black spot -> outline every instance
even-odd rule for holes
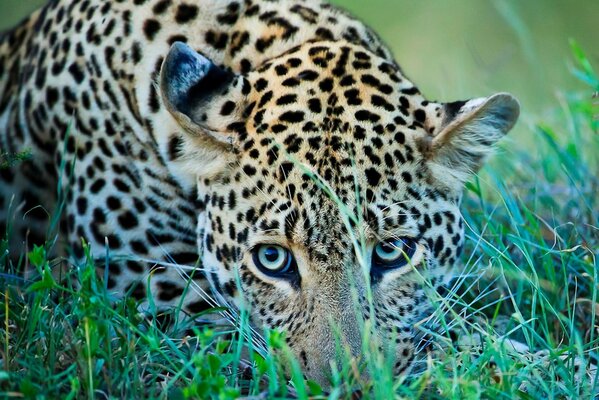
[[[121,207],[121,202],[118,198],[113,196],[109,196],[107,199],[106,203],[110,210],[114,211],[120,209]]]
[[[345,90],[344,95],[349,105],[360,105],[362,102],[360,98],[359,97],[359,90],[354,88],[354,89]]]
[[[154,19],[150,19],[145,22],[143,29],[145,35],[148,40],[153,40],[158,32],[161,28],[161,24],[156,20]]]
[[[418,89],[414,86],[414,87],[402,89],[401,92],[408,95],[415,95],[420,93]]]
[[[334,36],[332,32],[328,29],[324,28],[320,27],[322,28],[318,28],[315,33],[319,38],[321,40],[334,40]]]
[[[333,86],[333,81],[331,78],[327,78],[323,80],[319,83],[319,85],[320,89],[325,92],[329,92],[332,90]]]
[[[311,112],[316,113],[320,113],[322,110],[322,108],[320,100],[316,98],[315,98],[308,100],[308,105]]]
[[[280,133],[286,130],[287,130],[288,127],[284,125],[280,124],[276,124],[271,127],[271,131],[274,133]]]
[[[133,199],[133,203],[135,208],[139,213],[143,213],[146,211],[146,207],[145,203],[141,200],[135,197]]]
[[[181,24],[186,23],[192,20],[197,17],[198,13],[198,7],[194,5],[182,4],[178,7],[175,18],[177,22]]]
[[[356,120],[361,121],[365,121],[376,122],[381,118],[376,114],[369,112],[371,111],[366,110],[360,110],[355,113]]]
[[[226,101],[223,105],[221,109],[220,114],[223,116],[227,116],[231,114],[234,110],[236,106],[236,104],[232,101]]]
[[[293,163],[289,162],[285,162],[280,165],[280,169],[282,176],[283,179],[281,180],[283,181],[288,177],[294,166]]]
[[[383,147],[383,143],[381,139],[377,137],[375,137],[371,139],[371,141],[375,148],[380,149]]]
[[[238,15],[239,8],[239,4],[237,3],[232,3],[227,6],[227,11],[225,14],[219,15],[217,17],[217,21],[222,24],[232,25],[238,20],[239,14]]]
[[[305,115],[303,111],[289,111],[284,113],[280,116],[280,120],[284,122],[294,123],[298,123],[303,121],[304,119],[304,115]]]
[[[207,43],[216,49],[224,49],[228,42],[229,37],[227,33],[221,32],[217,32],[212,30],[208,30],[205,37]]]
[[[68,70],[73,77],[77,83],[81,83],[83,81],[84,77],[83,71],[81,69],[79,65],[75,62],[70,65],[70,66]]]
[[[241,68],[241,72],[242,74],[246,74],[252,70],[252,63],[246,57],[239,62],[239,67]]]
[[[182,138],[179,136],[172,136],[169,141],[168,152],[170,160],[175,160],[179,157],[179,153],[181,146],[183,142]]]
[[[125,193],[129,193],[130,189],[128,185],[123,181],[117,178],[118,179],[114,179],[113,183],[116,189],[120,191]]]
[[[171,256],[173,262],[178,265],[190,266],[194,266],[198,260],[198,254],[194,252],[178,252],[180,253],[176,253],[170,254],[170,258]]]
[[[354,78],[350,75],[346,75],[340,80],[339,85],[345,87],[354,85],[356,82]]]
[[[152,243],[159,246],[174,242],[176,239],[175,237],[167,233],[160,233],[152,230],[148,230],[147,232],[146,230],[146,238]]]
[[[97,194],[105,185],[106,183],[104,179],[101,178],[97,180],[91,185],[90,190],[93,194]]]
[[[397,132],[394,137],[394,139],[397,143],[401,144],[404,144],[405,142],[405,135],[401,132]]]
[[[302,60],[299,58],[295,58],[295,57],[287,60],[287,63],[290,67],[295,68],[299,67],[302,63]]]
[[[88,205],[87,199],[83,197],[79,197],[77,200],[77,210],[79,215],[84,215],[87,210],[87,203]]]
[[[256,173],[256,169],[253,167],[249,165],[244,165],[243,170],[246,175],[251,176],[255,175]]]
[[[272,91],[268,91],[262,96],[258,105],[259,108],[261,108],[265,106],[273,97],[273,93]]]
[[[150,84],[150,94],[149,103],[150,109],[153,113],[157,113],[160,109],[160,99],[158,93],[154,84]]]
[[[102,224],[106,222],[106,217],[104,211],[100,208],[95,208],[93,212],[93,217],[94,223],[98,224]]]
[[[435,257],[437,257],[438,258],[440,254],[444,247],[444,243],[443,236],[439,236],[436,241],[435,241],[433,250]]]
[[[52,87],[48,87],[46,91],[46,100],[48,107],[52,108],[55,105],[59,98],[59,93],[57,89]]]
[[[288,71],[287,67],[286,67],[283,65],[278,65],[275,67],[275,71],[279,77],[285,75]]]
[[[366,135],[366,130],[360,126],[356,126],[354,129],[354,138],[358,140],[362,140],[365,139]]]
[[[224,292],[231,298],[235,297],[236,292],[237,292],[235,283],[233,281],[229,281],[224,284]]]
[[[274,43],[275,36],[270,36],[272,37],[265,38],[261,38],[256,41],[255,46],[256,50],[262,53]]]
[[[187,36],[183,35],[174,35],[170,37],[169,37],[168,41],[167,41],[169,45],[173,45],[176,41],[177,42],[187,43],[188,39]]]
[[[282,83],[283,86],[288,87],[294,87],[299,86],[300,82],[297,78],[286,78]]]
[[[250,94],[251,90],[251,85],[248,79],[243,78],[242,83],[241,93],[246,96]]]
[[[368,182],[370,186],[377,186],[379,183],[381,178],[381,174],[373,168],[370,168],[365,171]]]
[[[263,90],[267,87],[268,83],[264,78],[259,78],[254,85],[255,89],[259,92]]]
[[[371,98],[372,104],[375,106],[384,108],[387,111],[392,112],[396,109],[395,108],[383,98],[377,95],[373,95]]]
[[[126,211],[126,212],[122,214],[118,217],[118,221],[121,227],[126,230],[129,230],[137,226],[138,226],[138,220],[136,216],[131,212],[130,211]]]
[[[234,209],[236,205],[236,195],[234,191],[232,190],[231,190],[228,197],[228,204],[230,209]]]
[[[281,106],[292,104],[296,102],[297,100],[297,95],[293,94],[282,95],[279,99],[278,98],[276,104],[279,105],[283,105]]]
[[[169,8],[172,3],[172,0],[160,0],[153,8],[153,12],[158,15],[162,14]]]
[[[304,70],[297,75],[297,78],[303,81],[313,81],[317,79],[319,75],[316,71],[310,70]]]
[[[426,114],[424,110],[420,109],[419,109],[414,112],[414,116],[417,121],[422,123],[424,122],[426,118]]]
[[[131,249],[137,254],[147,254],[148,250],[144,242],[143,242],[139,240],[132,240],[130,243]]]

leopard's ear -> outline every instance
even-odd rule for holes
[[[205,136],[218,142],[230,143],[232,139],[230,130],[228,126],[238,118],[250,85],[245,78],[220,67],[182,42],[176,42],[172,46],[162,66],[160,82],[160,87],[163,101],[167,109],[187,132],[197,136]]]
[[[519,103],[511,94],[499,93],[486,98],[481,98],[464,101],[443,104],[442,111],[442,122],[437,134],[426,139],[425,153],[427,158],[427,163],[436,180],[444,183],[449,187],[459,187],[479,170],[487,156],[492,153],[495,144],[500,139],[514,126],[518,118],[520,108]]]
[[[247,95],[252,88],[246,78],[219,67],[184,43],[178,42],[173,44],[162,66],[160,81],[160,89],[164,105],[182,129],[179,133],[170,139],[168,153],[173,164],[194,179],[201,176],[206,178],[220,175],[231,161],[243,126],[242,111],[245,107]]]

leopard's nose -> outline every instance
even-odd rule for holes
[[[362,332],[361,325],[357,318],[358,312],[352,304],[337,301],[330,302],[319,311],[319,317],[314,321],[316,326],[307,334],[306,346],[298,353],[298,358],[305,367],[305,373],[308,378],[318,383],[324,388],[329,386],[332,368],[341,369],[347,366],[348,362],[358,364],[362,358]]]
[[[340,371],[347,368],[348,365],[359,365],[362,359],[361,348],[361,341],[357,341],[352,338],[338,337],[332,335],[322,341],[314,340],[312,348],[308,351],[303,351],[300,355],[303,359],[305,378],[315,381],[324,389],[329,389],[334,371]]]

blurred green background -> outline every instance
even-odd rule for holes
[[[578,41],[593,64],[599,66],[599,0],[420,0],[333,0],[338,4],[358,15],[377,31],[391,47],[404,70],[429,98],[447,101],[487,95],[499,91],[510,91],[522,101],[524,121],[535,121],[544,114],[552,115],[559,104],[555,93],[580,86],[567,70],[571,59],[568,40],[572,38]],[[8,28],[29,12],[45,2],[44,0],[0,0],[0,29]]]

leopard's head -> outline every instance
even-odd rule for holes
[[[216,65],[184,44],[175,43],[164,63],[161,76],[161,90],[164,103],[181,128],[176,161],[196,176],[202,207],[198,212],[202,263],[214,288],[232,305],[249,308],[254,326],[281,330],[308,377],[326,384],[330,362],[337,357],[336,342],[357,357],[371,344],[393,351],[396,372],[404,371],[414,356],[417,324],[431,313],[426,291],[447,282],[460,254],[465,234],[459,208],[463,184],[478,169],[496,142],[512,128],[519,114],[519,103],[509,94],[451,103],[428,102],[395,65],[356,45],[341,41],[306,43],[241,76]],[[364,326],[373,326],[372,343],[363,343]]]

